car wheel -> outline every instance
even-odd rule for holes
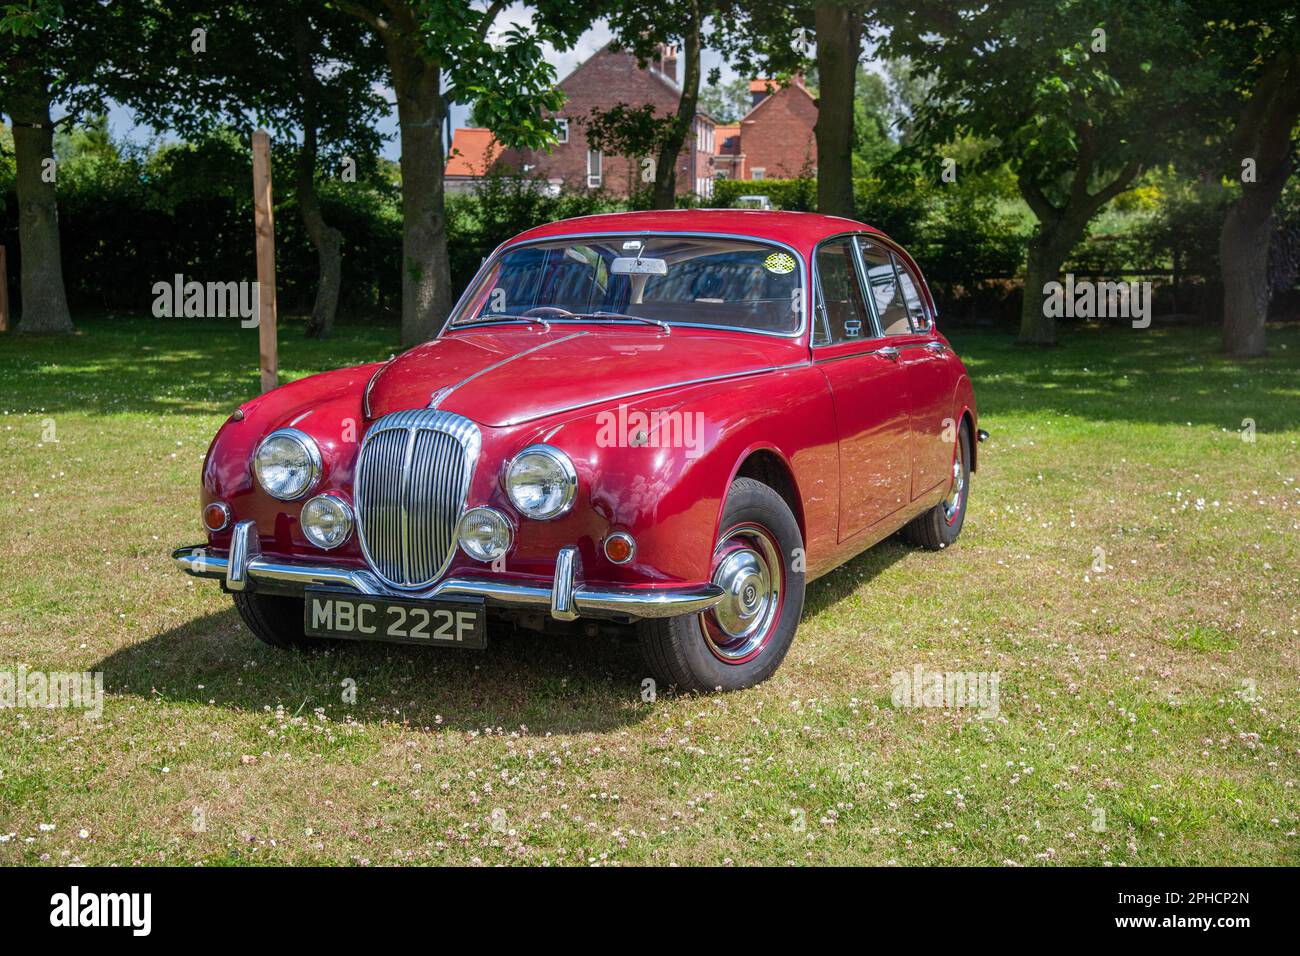
[[[267,644],[282,649],[310,650],[325,646],[321,639],[307,637],[304,632],[304,599],[242,591],[230,592],[236,608],[242,620],[255,637]]]
[[[955,446],[951,480],[948,492],[943,501],[911,522],[904,530],[907,538],[915,544],[930,550],[940,550],[953,544],[960,534],[964,521],[969,490],[969,466],[971,451],[971,436],[968,426],[963,423]]]
[[[640,642],[650,671],[661,684],[682,691],[738,690],[760,683],[777,669],[791,645],[802,612],[805,587],[802,535],[790,508],[775,490],[751,478],[735,479],[726,500],[719,538],[713,557],[712,580],[728,592],[720,604],[702,614],[642,621],[638,625]]]

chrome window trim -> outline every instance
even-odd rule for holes
[[[440,338],[449,331],[458,331],[475,327],[473,322],[452,326],[452,317],[457,315],[469,299],[481,276],[508,252],[544,243],[616,236],[638,236],[660,238],[695,238],[745,241],[773,246],[793,255],[800,267],[801,287],[804,293],[798,328],[791,332],[777,332],[733,326],[696,323],[668,323],[680,328],[720,330],[788,339],[799,339],[809,328],[811,297],[808,293],[811,271],[807,261],[797,248],[783,241],[746,234],[679,230],[648,230],[622,229],[560,234],[511,243],[503,243],[488,257],[455,304],[435,338]],[[613,320],[597,320],[587,319],[580,322],[598,324],[620,324]],[[624,321],[621,324],[641,324]]]
[[[871,296],[867,295],[868,286],[863,281],[864,272],[856,238],[865,234],[859,231],[844,231],[821,238],[814,247],[812,257],[812,266],[815,290],[820,304],[825,305],[821,300],[822,291],[820,275],[817,265],[817,257],[823,245],[843,239],[849,240],[861,294],[868,313],[874,335],[863,339],[881,337],[879,322]],[[842,345],[847,343],[830,341],[830,331],[828,321],[826,327],[827,342],[812,344],[810,339],[811,348],[819,349],[834,345]]]
[[[890,253],[896,276],[898,266],[896,260],[905,262],[906,253],[898,243],[880,233],[857,230],[838,233],[824,237],[814,247],[812,256],[813,284],[816,295],[820,296],[820,278],[816,268],[817,254],[823,244],[846,237],[874,242]],[[866,295],[865,290],[870,287],[865,282],[865,264],[858,241],[853,241],[854,258],[859,270],[859,285],[864,291],[864,295],[877,338],[885,338],[873,296]],[[928,328],[921,331],[912,330],[907,334],[920,335],[934,335],[937,329],[937,310],[931,305],[932,295],[928,284],[918,268],[913,278],[926,290],[921,302],[929,322]],[[814,350],[841,343],[827,342],[813,345],[810,338],[810,347]],[[910,343],[896,347],[901,349],[924,345],[929,343]],[[868,352],[857,352],[852,355],[871,354]],[[909,312],[909,327],[912,319]],[[814,360],[817,364],[822,360]]]
[[[933,306],[933,296],[927,281],[921,273],[918,267],[915,277],[919,281],[925,292],[921,303],[929,320],[929,328],[923,332],[913,334],[927,334],[935,331],[937,322],[937,307]],[[878,242],[885,247],[896,257],[907,259],[912,258],[901,245],[892,239],[877,233],[861,233],[862,236]]]

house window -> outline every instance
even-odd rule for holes
[[[569,121],[565,118],[558,117],[554,119],[558,143],[565,144],[569,142]]]
[[[751,172],[751,178],[754,180],[765,180],[765,167],[754,167]]]
[[[587,156],[587,184],[589,188],[599,188],[602,184],[602,171],[603,165],[601,152],[594,150],[589,150]]]

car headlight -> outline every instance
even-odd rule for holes
[[[305,535],[312,544],[324,550],[336,548],[347,540],[353,528],[353,515],[351,507],[341,497],[326,493],[311,498],[303,507],[300,514],[300,523]]]
[[[306,494],[319,478],[322,466],[319,448],[309,435],[294,428],[285,428],[273,432],[260,443],[254,457],[254,469],[259,485],[272,496],[281,500],[294,500]]]
[[[498,511],[489,507],[481,506],[468,510],[462,518],[458,530],[458,539],[461,547],[470,557],[483,562],[492,562],[506,554],[512,542],[512,530],[508,519]]]
[[[520,452],[509,464],[505,479],[506,490],[513,504],[525,516],[540,520],[546,520],[561,516],[570,509],[576,497],[577,475],[571,460],[565,453],[549,445],[532,445]]]

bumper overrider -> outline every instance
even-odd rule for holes
[[[712,583],[676,588],[590,587],[582,582],[577,547],[565,546],[557,553],[554,577],[549,587],[532,581],[505,578],[448,577],[425,589],[413,591],[392,589],[369,570],[262,556],[254,521],[242,521],[234,526],[230,550],[226,554],[215,553],[202,546],[183,547],[173,552],[173,559],[183,571],[193,576],[221,580],[229,591],[250,590],[301,596],[309,589],[326,589],[347,593],[414,600],[482,599],[490,606],[528,610],[547,608],[554,619],[567,622],[580,618],[632,619],[672,617],[702,612],[722,601],[724,589]]]

